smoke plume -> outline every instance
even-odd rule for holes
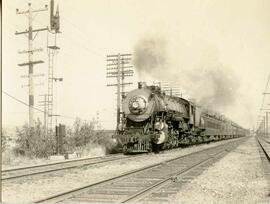
[[[165,40],[160,38],[151,38],[147,39],[144,39],[139,42],[138,43],[135,47],[134,60],[134,64],[137,70],[140,75],[147,74],[153,75],[154,77],[158,76],[160,71],[164,69],[163,68],[167,66],[167,62],[168,58],[167,54],[166,49],[167,44]]]
[[[159,81],[164,82],[168,82],[172,84],[177,83],[188,95],[196,100],[200,105],[208,107],[215,110],[224,111],[224,109],[228,108],[234,104],[239,85],[239,81],[231,68],[223,65],[218,58],[218,50],[210,46],[205,46],[202,50],[181,51],[169,49],[169,43],[164,39],[152,37],[150,38],[140,40],[136,45],[134,51],[134,65],[140,76],[149,75]],[[182,63],[182,59],[188,59],[186,63]]]

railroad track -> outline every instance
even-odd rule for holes
[[[265,178],[269,181],[267,182],[270,183],[270,142],[265,138],[261,137],[257,137],[258,144],[259,148],[259,151],[262,162],[262,166],[264,173]],[[268,196],[270,196],[270,188],[268,188]],[[266,203],[269,201],[267,200],[264,202]]]
[[[257,137],[257,139],[258,143],[262,150],[265,156],[270,163],[270,145],[269,145],[270,143],[267,139],[259,137]]]
[[[129,156],[127,156],[121,154],[106,156],[98,157],[87,158],[65,161],[46,164],[16,168],[3,170],[2,173],[2,180],[5,181],[13,179],[16,179],[29,176],[39,175],[58,171],[70,169],[75,168],[92,165],[99,164],[107,162],[125,159],[129,158]]]
[[[57,203],[62,202],[66,203],[83,202],[91,202],[96,203],[105,202],[109,203],[114,202],[118,203],[137,202],[163,202],[167,200],[170,195],[178,192],[181,186],[192,179],[197,176],[212,164],[219,159],[235,148],[241,143],[247,139],[245,138],[241,138],[237,140],[189,154],[172,159],[156,164],[152,165],[126,173],[120,175],[97,183],[85,186],[39,200],[35,203]]]

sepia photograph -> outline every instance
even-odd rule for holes
[[[1,103],[0,203],[121,203],[234,204],[239,203],[256,204],[270,203],[270,11],[270,1],[264,0],[77,0],[2,0],[1,5]]]

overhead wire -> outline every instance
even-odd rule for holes
[[[14,100],[28,107],[30,107],[40,112],[45,113],[44,111],[36,107],[32,106],[31,106],[27,103],[10,94],[3,90],[2,89],[2,93],[3,93]],[[77,118],[78,117],[74,117],[65,115],[60,115],[59,117],[70,119],[72,119],[76,120]],[[86,120],[89,121],[91,120]]]
[[[2,94],[3,93],[16,101],[29,107],[31,106],[27,103],[17,98],[2,90]],[[44,113],[44,111],[33,106],[30,107],[36,110]]]
[[[74,38],[69,35],[66,35],[70,40],[75,41],[73,40],[77,41],[76,45],[82,48],[87,51],[87,52],[95,55],[103,59],[104,59],[104,55],[102,55],[102,54],[90,49],[89,47],[84,44],[87,44],[91,44],[87,38],[86,37],[84,38],[88,41],[87,43],[83,44],[79,41],[78,42],[78,38]],[[70,21],[63,17],[62,18],[62,19],[75,28],[81,33],[85,35],[82,30],[81,30]],[[46,27],[48,25],[43,22],[37,19],[35,19],[35,22],[37,22],[41,25]],[[14,27],[19,27],[23,30],[24,28],[19,24],[17,25],[13,24]],[[7,6],[7,8],[10,10],[14,10],[11,7]]]

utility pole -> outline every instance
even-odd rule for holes
[[[131,54],[122,54],[118,53],[117,55],[107,55],[107,60],[108,64],[107,65],[107,78],[116,78],[116,84],[107,84],[107,86],[116,86],[117,88],[117,126],[116,130],[119,131],[123,131],[123,124],[124,120],[122,106],[123,99],[124,99],[126,94],[125,90],[125,86],[133,84],[130,82],[126,83],[125,81],[125,77],[129,77],[133,76],[133,66],[130,64],[131,60]]]
[[[265,116],[261,115],[257,116],[262,119],[260,119],[256,122],[259,123],[258,130],[257,129],[258,134],[262,137],[264,137],[265,133]]]
[[[48,103],[48,99],[47,94],[42,94],[44,95],[39,95],[44,97],[44,100],[43,101],[39,101],[40,105],[38,106],[43,106],[44,108],[44,112],[43,110],[44,114],[44,130],[46,138],[47,136],[47,129],[48,131],[47,126],[47,108],[49,101]]]
[[[263,134],[265,138],[266,128],[266,120],[264,115],[263,126],[263,131],[264,129]]]
[[[264,134],[267,139],[268,135],[268,130],[269,129],[268,126],[269,128],[268,123],[269,118],[268,120],[268,115],[270,112],[269,111],[265,111],[264,122]],[[260,109],[263,110],[270,110],[268,109]]]
[[[266,112],[266,120],[265,121],[266,125],[265,123],[266,129],[266,138],[268,138],[268,113],[270,112]]]
[[[262,116],[263,120],[262,118],[261,127],[262,128],[260,128],[262,133],[262,137],[265,137],[265,116]]]
[[[33,49],[33,42],[38,33],[39,32],[48,30],[48,28],[33,29],[32,25],[33,21],[33,13],[39,12],[46,11],[48,10],[48,6],[46,4],[44,9],[34,9],[31,7],[31,3],[28,3],[28,10],[22,11],[18,9],[16,9],[16,14],[23,14],[27,16],[28,18],[28,30],[20,32],[16,31],[16,35],[24,34],[27,36],[28,40],[28,50],[26,51],[18,52],[21,53],[27,53],[28,55],[28,62],[19,64],[17,65],[21,66],[27,66],[29,67],[28,74],[28,78],[29,94],[29,127],[33,127],[34,123],[34,108],[33,110],[34,102],[34,81],[33,77],[34,77],[33,73],[34,73],[33,67],[35,64],[39,64],[45,62],[41,60],[34,61],[33,58],[33,53],[38,51],[42,51],[42,49]],[[34,32],[35,36],[33,37]]]
[[[259,110],[264,111],[265,111],[266,116],[265,114],[264,119],[264,133],[265,137],[268,137],[268,114],[270,110],[270,109],[265,108],[267,109],[262,108]],[[263,93],[263,95],[270,94],[270,93]]]
[[[47,108],[48,115],[47,124],[47,134],[51,136],[53,132],[53,117],[56,117],[56,126],[57,124],[57,114],[54,114],[54,108],[53,110],[54,104],[54,82],[61,81],[63,81],[63,78],[58,78],[54,76],[54,59],[55,55],[59,52],[60,47],[57,46],[57,34],[60,33],[60,22],[59,7],[57,6],[56,12],[54,15],[54,0],[50,0],[50,27],[49,31],[53,36],[53,40],[54,38],[52,45],[49,45],[49,37],[48,40],[47,50],[48,56],[48,86],[47,101],[48,99]]]
[[[99,111],[97,111],[96,116],[96,126],[97,124],[96,128],[97,130],[101,130],[100,116]]]

